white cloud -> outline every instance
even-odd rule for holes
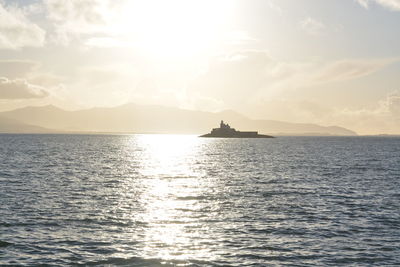
[[[82,0],[78,1],[64,0],[45,0],[44,2],[48,12],[48,17],[52,20],[64,25],[69,31],[85,32],[92,30],[95,25],[103,24],[105,15],[107,11],[107,7],[108,1],[96,0]],[[80,26],[77,28],[73,27],[75,26]]]
[[[0,77],[7,77],[11,79],[14,79],[19,77],[23,77],[25,76],[34,70],[37,69],[40,64],[38,62],[27,60],[0,60]]]
[[[351,80],[367,76],[384,68],[399,59],[365,59],[361,60],[347,59],[338,61],[324,62],[288,62],[273,60],[265,51],[250,50],[246,51],[240,51],[230,54],[217,57],[212,60],[209,65],[207,71],[198,76],[188,84],[188,94],[192,93],[207,99],[211,98],[215,100],[219,103],[225,103],[221,108],[235,108],[239,106],[250,105],[260,99],[267,99],[274,98],[278,95],[289,93],[293,93],[303,88],[311,87],[318,88],[322,84]]]
[[[45,31],[35,24],[29,21],[22,11],[16,8],[7,9],[0,3],[0,49],[16,49],[24,47],[39,47],[44,45],[45,39]]]
[[[359,134],[382,134],[380,133],[397,134],[400,132],[400,92],[395,93],[385,96],[380,100],[376,101],[373,106],[357,108],[351,107],[345,108],[329,107],[320,102],[316,99],[312,100],[297,100],[281,98],[277,98],[269,100],[261,100],[258,105],[250,107],[252,117],[257,117],[288,121],[303,123],[305,122],[316,123],[322,125],[338,125],[355,131]]]
[[[0,77],[6,77],[10,80],[29,80],[29,82],[39,86],[45,86],[46,88],[50,87],[59,86],[64,79],[64,77],[59,76],[45,70],[41,70],[41,63],[36,61],[28,60],[14,60],[0,60]]]
[[[398,134],[400,131],[400,92],[396,92],[388,95],[377,103],[375,107],[359,109],[355,109],[347,108],[349,109],[336,110],[332,113],[331,118],[334,122],[339,123],[344,126],[353,129],[362,134],[379,134],[383,133],[394,134]]]
[[[125,103],[130,100],[130,95],[135,89],[139,79],[135,68],[129,65],[123,64],[114,64],[116,65],[84,66],[77,69],[76,75],[68,82],[67,86],[68,90],[65,94],[65,98],[74,103],[82,107],[103,106],[113,106]]]
[[[367,9],[369,8],[369,0],[356,0],[356,2],[357,2],[363,7]]]
[[[268,3],[269,7],[273,10],[277,12],[278,14],[282,16],[284,12],[283,10],[275,1],[271,0]]]
[[[315,77],[315,82],[328,82],[348,80],[359,78],[373,73],[392,63],[397,60],[392,59],[376,60],[372,59],[358,60],[347,59],[330,63],[322,67],[321,71],[318,71]]]
[[[396,120],[400,122],[400,93],[396,93],[388,96],[387,98],[384,102],[384,106],[386,106],[388,111]]]
[[[86,39],[85,45],[92,47],[108,48],[109,47],[128,47],[133,44],[126,42],[125,42],[116,38],[108,37],[94,37],[87,40]]]
[[[48,92],[42,87],[28,83],[25,79],[20,79],[10,80],[4,77],[0,77],[0,99],[20,99],[43,98],[48,96]]]
[[[335,82],[346,81],[367,76],[384,68],[400,59],[346,59],[328,62],[286,62],[274,60],[262,51],[241,51],[216,58],[211,62],[207,71],[195,79],[188,87],[188,96],[205,99],[216,109],[232,108],[252,117],[266,118],[299,122],[311,122],[326,125],[339,125],[356,131],[362,134],[385,133],[398,133],[400,129],[400,93],[393,94],[377,102],[375,107],[355,108],[350,107],[346,109],[337,107],[332,103],[327,107],[319,97],[320,93],[315,94],[315,98],[309,96],[303,97],[301,91],[305,89],[316,92],[320,91],[324,84]]]
[[[301,21],[300,24],[301,28],[309,34],[312,35],[317,35],[321,33],[326,27],[323,23],[317,20],[310,17],[308,17]]]
[[[400,0],[356,0],[359,4],[365,8],[369,8],[369,5],[370,1],[373,1],[378,4],[384,7],[394,11],[400,11]]]
[[[242,103],[252,96],[268,82],[268,71],[272,70],[276,63],[263,51],[242,51],[222,56],[213,59],[207,71],[196,78],[189,86],[189,90],[193,91],[200,94],[205,98],[212,98],[225,103],[230,107]]]
[[[44,0],[44,3],[48,18],[53,24],[54,28],[55,40],[59,42],[68,43],[72,37],[82,34],[90,34],[103,33],[105,32],[110,13],[117,1],[105,0],[81,0],[77,1],[73,0]]]
[[[375,0],[375,1],[383,6],[388,8],[392,10],[399,11],[400,11],[400,0]]]
[[[229,31],[231,32],[227,32],[223,37],[223,38],[227,44],[234,45],[240,45],[257,42],[257,39],[256,39],[252,37],[245,31]]]

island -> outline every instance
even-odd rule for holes
[[[238,131],[233,128],[231,128],[229,124],[225,124],[223,120],[222,120],[219,128],[216,128],[212,129],[211,133],[205,134],[200,136],[200,137],[204,137],[225,138],[274,138],[273,136],[267,135],[258,134],[258,132],[256,131]]]

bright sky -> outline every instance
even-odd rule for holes
[[[362,134],[383,133],[400,134],[400,0],[181,0],[0,0],[0,111],[31,105],[53,104],[66,109],[77,109],[98,106],[117,106],[128,102],[163,105],[207,111],[235,110],[251,118],[306,122],[347,127]]]

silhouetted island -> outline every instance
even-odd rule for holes
[[[220,126],[221,127],[212,129],[211,133],[199,136],[202,137],[206,137],[227,138],[274,138],[273,136],[267,135],[262,135],[257,133],[259,132],[255,131],[248,131],[244,132],[240,131],[236,131],[233,127],[232,129],[229,124],[225,124],[222,119]]]

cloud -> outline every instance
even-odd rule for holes
[[[87,86],[95,86],[102,85],[109,86],[110,84],[117,83],[121,81],[133,73],[126,73],[126,71],[123,71],[123,67],[119,66],[101,66],[96,67],[92,66],[93,67],[81,67],[79,70],[79,75],[78,79],[82,82],[87,83]]]
[[[216,103],[225,103],[221,108],[234,108],[250,106],[261,99],[276,99],[277,96],[298,94],[302,88],[315,88],[311,90],[317,90],[322,84],[326,84],[334,82],[346,81],[367,76],[382,69],[392,63],[399,59],[346,59],[337,61],[323,62],[291,62],[279,61],[272,58],[266,52],[257,50],[245,50],[219,56],[211,60],[207,70],[199,75],[190,82],[187,87],[187,95],[195,94],[198,97],[202,97],[206,99],[214,99]]]
[[[83,34],[94,34],[105,33],[107,30],[107,24],[109,20],[110,13],[116,3],[121,1],[101,0],[81,0],[77,1],[65,0],[44,0],[45,9],[47,10],[47,18],[53,23],[56,40],[60,42],[68,43],[72,37]]]
[[[388,95],[379,101],[378,100],[375,107],[359,109],[352,109],[350,108],[341,110],[337,110],[332,115],[332,120],[342,124],[343,125],[351,128],[362,134],[381,134],[379,133],[398,134],[400,131],[400,92],[396,92]]]
[[[26,77],[28,78],[31,83],[38,85],[43,86],[47,88],[51,87],[53,91],[54,87],[58,87],[63,86],[63,83],[66,79],[66,77],[61,76],[54,74],[50,72],[32,72],[34,73],[29,73]]]
[[[48,92],[42,87],[28,83],[25,79],[20,79],[10,80],[4,77],[0,77],[0,99],[22,99],[43,98],[48,96]]]
[[[400,93],[396,93],[388,96],[386,100],[382,103],[385,103],[383,104],[386,108],[389,113],[398,121],[400,121]]]
[[[250,117],[258,117],[278,120],[305,123],[303,122],[316,123],[322,125],[338,125],[355,131],[360,134],[379,134],[383,133],[396,134],[400,133],[400,92],[396,92],[385,96],[381,99],[376,101],[374,105],[367,107],[363,107],[357,108],[353,107],[341,108],[330,106],[325,106],[316,99],[312,100],[298,100],[281,98],[277,98],[269,100],[263,100],[247,109],[250,113]]]
[[[225,34],[224,33],[223,39],[227,44],[234,45],[241,45],[245,44],[254,43],[258,41],[258,40],[250,36],[247,32],[243,31],[230,31]]]
[[[42,86],[47,88],[51,88],[52,92],[54,92],[53,88],[61,86],[61,83],[66,79],[63,77],[41,69],[41,63],[36,61],[28,60],[0,60],[0,77],[7,77],[8,80],[17,80],[21,81],[28,80],[30,84],[33,84],[37,86]]]
[[[19,77],[23,77],[30,73],[39,67],[40,64],[38,62],[27,60],[0,60],[0,77],[7,77],[11,79],[14,79]]]
[[[393,59],[375,60],[376,59],[354,60],[348,59],[330,63],[323,67],[317,74],[314,81],[319,82],[329,82],[349,80],[359,78],[374,73],[397,60]]]
[[[399,11],[400,11],[400,0],[375,0],[375,1],[383,6],[388,8],[392,10]]]
[[[356,0],[356,2],[357,2],[363,7],[367,9],[369,8],[369,0]]]
[[[138,81],[138,75],[136,72],[136,65],[135,67],[129,64],[116,64],[114,65],[83,66],[76,69],[75,76],[67,82],[67,89],[64,95],[71,102],[83,107],[102,106],[113,106],[125,103],[130,100],[130,95],[136,88]]]
[[[82,26],[79,28],[72,28],[68,30],[75,31],[86,31],[88,28],[91,29],[91,26],[96,25],[103,24],[108,1],[96,0],[82,0],[78,1],[62,0],[45,0],[44,2],[46,7],[48,11],[48,17],[53,20],[59,23],[63,23],[70,26],[77,25]]]
[[[359,4],[365,8],[369,9],[369,3],[372,1],[373,1],[378,4],[393,11],[400,11],[400,0],[360,0],[356,0]]]
[[[270,0],[268,3],[269,7],[273,10],[277,12],[278,14],[282,16],[284,12],[282,8],[274,1]]]
[[[382,133],[397,134],[400,132],[400,92],[395,92],[385,96],[380,100],[378,100],[374,106],[356,109],[354,108],[336,109],[332,109],[329,115],[322,119],[325,120],[329,120],[334,124],[338,124],[354,130],[359,133],[364,134],[378,134]]]
[[[128,47],[133,44],[130,44],[132,43],[122,41],[117,38],[111,37],[93,37],[86,40],[85,45],[92,47],[108,48],[111,47]]]
[[[310,17],[308,17],[301,21],[300,24],[301,28],[306,32],[311,35],[317,35],[321,33],[326,27],[323,23],[317,20]]]
[[[16,8],[7,9],[0,3],[0,49],[16,49],[24,47],[39,47],[44,45],[45,39],[45,31],[35,24],[29,21],[23,13],[22,11]]]
[[[210,62],[208,70],[204,73],[198,76],[189,86],[189,90],[193,91],[200,94],[207,98],[213,98],[217,100],[221,100],[229,105],[237,105],[246,100],[249,96],[253,94],[268,82],[267,77],[267,72],[274,66],[275,62],[263,51],[242,51],[221,56],[215,58]]]

